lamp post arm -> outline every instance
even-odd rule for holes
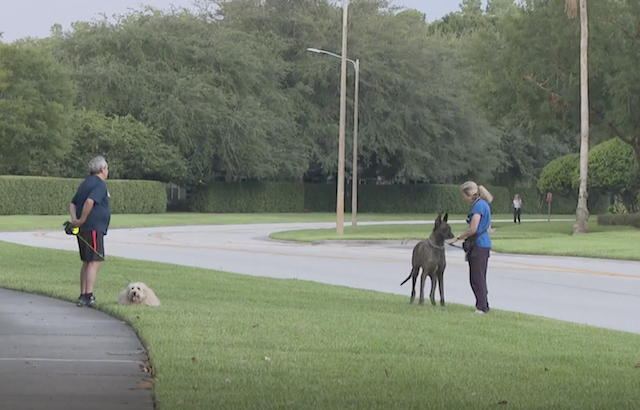
[[[341,59],[342,57],[339,55],[335,53],[324,50],[312,48],[308,48],[307,50],[315,53],[325,54],[337,58]],[[345,60],[349,61],[356,69],[357,63],[357,62],[351,59],[348,58]]]

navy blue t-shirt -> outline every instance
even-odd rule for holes
[[[109,195],[106,182],[97,176],[93,175],[88,175],[80,185],[71,202],[76,205],[76,218],[79,220],[82,214],[82,209],[86,200],[90,198],[94,201],[94,205],[88,216],[86,221],[79,229],[83,231],[95,230],[101,232],[106,235],[110,223],[111,213],[109,205]]]

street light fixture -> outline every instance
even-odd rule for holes
[[[358,111],[359,89],[359,59],[354,60],[346,58],[347,61],[353,64],[355,73],[354,113],[353,150],[352,169],[352,225],[354,228],[357,224],[357,204],[358,178],[357,174],[358,170],[358,119],[359,115]],[[315,48],[307,48],[307,51],[327,55],[338,58],[343,58],[339,55],[328,51]]]

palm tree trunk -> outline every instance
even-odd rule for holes
[[[589,131],[589,110],[588,87],[588,27],[587,0],[580,0],[580,20],[581,30],[580,53],[580,63],[581,71],[580,75],[581,93],[581,134],[580,157],[580,182],[579,187],[578,202],[576,210],[576,221],[573,227],[573,234],[588,233],[588,227],[587,221],[589,216],[587,201],[588,195],[587,187],[588,171]]]

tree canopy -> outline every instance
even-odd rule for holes
[[[340,74],[340,59],[307,51],[310,47],[341,54],[341,8],[329,0],[199,0],[194,10],[141,8],[122,15],[74,23],[69,31],[55,25],[48,39],[26,39],[0,45],[0,172],[14,174],[76,176],[84,172],[85,159],[100,152],[112,158],[114,175],[124,178],[156,179],[194,186],[217,180],[325,180],[337,174]],[[579,151],[579,24],[564,14],[564,0],[490,0],[484,8],[479,0],[463,0],[459,10],[431,23],[416,10],[400,10],[385,0],[354,0],[349,7],[348,58],[360,61],[359,126],[359,177],[390,182],[457,183],[469,178],[502,185],[561,186],[573,195],[572,188],[558,181],[550,182],[542,168]],[[640,61],[637,49],[640,5],[630,1],[618,0],[591,4],[590,101],[593,144],[617,138],[640,160],[640,83],[635,68]],[[355,69],[348,65],[347,158],[351,156]]]

